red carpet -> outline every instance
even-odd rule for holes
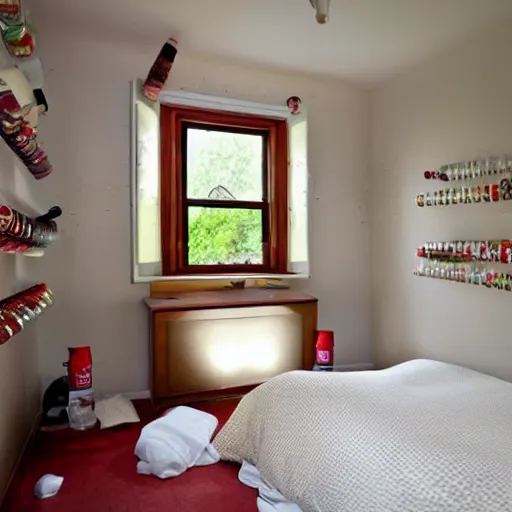
[[[136,407],[143,422],[102,431],[95,429],[84,433],[67,430],[56,432],[38,432],[28,455],[17,472],[2,507],[2,512],[201,512],[256,512],[256,492],[240,483],[237,477],[239,467],[222,462],[208,467],[193,468],[177,478],[165,480],[137,474],[134,448],[143,425],[154,418],[149,401],[138,401]],[[64,482],[58,495],[42,502],[33,497],[33,488],[37,480],[46,473],[52,473],[64,477]],[[220,424],[224,424],[236,406],[236,400],[199,404],[197,408],[213,414],[219,418]]]

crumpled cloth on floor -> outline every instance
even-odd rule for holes
[[[140,459],[137,465],[137,470],[139,474],[154,475],[162,479],[178,476],[192,466],[205,466],[219,462],[220,456],[216,449],[209,443],[218,423],[218,419],[209,414],[188,407],[180,406],[170,411],[164,416],[150,423],[143,428],[135,449],[135,455]]]
[[[259,494],[257,501],[258,512],[302,512],[301,508],[296,504],[286,499],[279,491],[272,487],[263,480],[257,468],[244,460],[242,466],[239,472],[239,480],[244,484],[258,490]]]

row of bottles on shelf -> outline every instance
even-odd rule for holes
[[[420,258],[413,271],[416,276],[433,278],[503,290],[512,291],[512,273],[498,272],[484,263],[512,264],[512,240],[466,241],[428,242],[417,248],[416,255]],[[504,177],[497,183],[484,183],[484,177],[512,174],[512,158],[502,157],[467,161],[444,165],[433,171],[426,171],[423,176],[427,179],[440,180],[446,182],[461,180],[480,179],[476,184],[470,187],[447,188],[416,195],[416,203],[418,207],[505,201],[512,199],[512,176]]]
[[[443,165],[435,170],[425,171],[424,176],[427,179],[436,179],[444,181],[451,181],[478,178],[484,176],[498,175],[512,172],[512,158],[506,156],[499,158],[490,158],[474,160]]]
[[[492,240],[490,241],[458,241],[428,242],[417,248],[416,255],[421,258],[436,260],[455,262],[459,261],[464,262],[471,261],[492,262],[508,264],[512,263],[512,240]]]
[[[461,283],[477,285],[508,291],[512,291],[512,273],[497,272],[493,269],[486,269],[481,265],[477,265],[470,263],[460,263],[434,262],[427,260],[422,260],[414,269],[413,273],[417,276],[435,278]]]
[[[512,199],[512,181],[507,178],[503,178],[499,184],[487,184],[479,186],[441,189],[436,191],[418,194],[416,197],[416,204],[418,207],[431,206],[440,206],[460,204],[466,204],[486,202],[497,202]]]

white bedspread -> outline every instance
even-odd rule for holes
[[[240,462],[244,460],[257,467],[263,479],[306,512],[512,512],[512,385],[464,368],[428,360],[415,360],[381,371],[349,373],[291,372],[272,379],[246,396],[214,442],[223,459]]]

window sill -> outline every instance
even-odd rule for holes
[[[211,274],[191,275],[169,276],[136,276],[133,280],[134,284],[140,283],[159,282],[193,281],[200,281],[229,280],[236,281],[250,279],[281,279],[285,280],[292,279],[309,279],[310,275],[301,273],[292,273],[288,274]]]

